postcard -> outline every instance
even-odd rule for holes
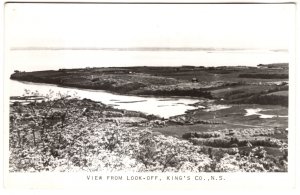
[[[138,189],[228,189],[233,188],[242,190],[246,188],[269,189],[294,189],[296,185],[296,102],[296,2],[262,2],[256,1],[236,2],[220,1],[216,2],[148,1],[111,2],[97,1],[88,2],[36,1],[7,1],[4,5],[4,130],[4,182],[6,188],[55,189],[60,188],[87,188],[111,190]]]

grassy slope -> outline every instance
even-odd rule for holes
[[[199,118],[210,121],[217,120],[225,122],[221,124],[203,124],[181,125],[174,125],[165,127],[157,128],[154,130],[162,133],[166,135],[174,135],[177,137],[181,137],[184,133],[191,132],[200,132],[215,131],[224,129],[245,128],[254,128],[258,127],[269,128],[269,127],[274,128],[278,127],[284,129],[288,127],[288,118],[260,118],[256,115],[248,116],[244,116],[246,113],[245,109],[252,108],[261,108],[269,111],[263,111],[260,113],[266,114],[270,114],[277,115],[275,114],[283,115],[287,115],[289,110],[285,107],[277,106],[253,105],[245,105],[234,105],[230,108],[220,110],[216,111],[207,112],[200,109],[186,114],[187,117],[195,118]]]

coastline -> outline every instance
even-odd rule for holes
[[[269,68],[264,68],[265,75],[260,74],[262,68],[240,66],[234,67],[199,67],[193,66],[171,67],[121,67],[99,68],[67,69],[62,69],[54,71],[21,72],[17,70],[9,77],[14,80],[40,83],[53,84],[62,87],[68,87],[89,90],[103,90],[112,93],[125,95],[163,97],[176,97],[203,98],[215,100],[221,100],[227,103],[250,103],[252,102],[260,104],[260,101],[249,99],[250,96],[263,97],[265,99],[270,97],[269,93],[288,90],[288,66],[284,66],[280,63],[277,68],[274,64]],[[273,95],[273,98],[280,98],[285,106],[287,99],[280,95]],[[278,102],[277,99],[274,103]]]

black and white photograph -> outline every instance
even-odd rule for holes
[[[179,173],[186,179],[189,173],[288,173],[290,169],[290,139],[296,130],[290,123],[290,100],[294,66],[295,16],[295,3],[158,3],[92,2],[88,3],[22,2],[6,2],[4,6],[5,80],[8,113],[4,113],[8,119],[6,127],[8,155],[7,170],[9,174],[26,173],[141,173],[158,174]]]

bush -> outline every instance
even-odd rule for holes
[[[90,80],[93,82],[95,82],[101,80],[98,78],[94,78]]]
[[[182,138],[186,139],[197,138],[213,138],[220,137],[220,134],[216,133],[207,132],[199,133],[194,132],[196,133],[189,132],[191,133],[186,133],[182,135]]]

